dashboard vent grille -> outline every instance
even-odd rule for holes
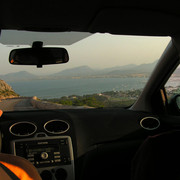
[[[160,125],[160,123],[159,119],[158,119],[154,117],[146,117],[142,119],[141,119],[140,123],[141,127],[147,130],[153,130],[157,129]]]
[[[22,121],[24,122],[19,122],[15,123],[12,125],[11,125],[9,129],[10,133],[14,135],[15,136],[29,136],[35,133],[37,129],[37,126],[34,124],[30,122]]]
[[[69,126],[70,127],[68,123],[62,120],[58,120],[58,119],[56,120],[51,120],[45,123],[44,125],[44,129],[49,133],[56,134],[60,134],[64,133],[69,130]]]

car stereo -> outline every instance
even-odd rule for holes
[[[67,174],[71,174],[70,177],[75,176],[73,175],[72,175],[74,171],[74,165],[73,152],[71,138],[68,136],[48,136],[46,137],[40,137],[21,139],[15,140],[11,142],[12,152],[15,155],[20,156],[28,160],[37,168],[40,173],[44,170],[51,169],[62,168],[66,169],[67,173]]]

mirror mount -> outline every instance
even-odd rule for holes
[[[41,41],[34,41],[32,45],[32,48],[42,48],[43,46],[43,42]]]
[[[34,41],[32,45],[32,48],[42,48],[43,46],[43,42],[41,41]],[[44,66],[41,64],[37,64],[37,68],[42,68]]]

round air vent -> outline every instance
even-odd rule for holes
[[[38,127],[34,124],[33,123],[24,121],[25,122],[18,122],[13,124],[9,129],[10,133],[16,136],[29,136],[36,132],[37,128]]]
[[[61,134],[66,132],[66,130],[67,132],[69,128],[69,124],[66,122],[62,120],[51,120],[47,122],[44,124],[44,129],[48,132],[54,134]]]
[[[160,125],[160,121],[156,118],[154,117],[146,117],[144,118],[140,121],[140,123],[141,127],[147,130],[153,130],[157,129]]]

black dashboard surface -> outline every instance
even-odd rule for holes
[[[36,124],[37,128],[37,132],[35,133],[44,132],[49,136],[53,136],[53,135],[45,131],[43,127],[46,122],[50,120],[57,119],[66,121],[70,126],[69,130],[61,135],[67,135],[71,137],[73,142],[74,154],[75,157],[79,157],[85,153],[94,145],[109,142],[130,136],[130,135],[135,133],[140,130],[142,130],[141,126],[139,125],[139,121],[143,118],[149,114],[145,113],[135,112],[130,110],[104,109],[80,109],[72,110],[63,110],[29,111],[5,112],[0,121],[0,129],[3,136],[3,141],[2,149],[3,151],[8,149],[8,142],[15,139],[23,138],[25,137],[17,137],[12,135],[9,131],[9,127],[13,124],[17,122],[27,121]],[[33,138],[34,134],[28,137],[29,138]]]
[[[68,130],[56,136],[65,136],[70,137],[72,141],[74,161],[75,165],[76,179],[84,180],[97,179],[101,179],[104,173],[103,179],[107,179],[119,176],[119,169],[121,169],[121,177],[126,176],[128,180],[131,167],[131,161],[139,146],[146,137],[161,131],[161,128],[151,131],[141,128],[140,121],[146,117],[153,117],[152,113],[138,112],[126,109],[100,109],[73,109],[29,111],[23,111],[5,112],[0,120],[0,125],[2,152],[7,153],[11,153],[10,141],[15,141],[27,138],[35,138],[44,134],[48,137],[55,136],[54,134],[48,132],[44,129],[44,125],[48,122],[54,120],[61,120],[69,124]],[[15,123],[24,122],[24,121],[32,123],[37,126],[36,132],[26,137],[15,136],[9,132],[9,128]],[[105,159],[107,163],[103,163]]]

